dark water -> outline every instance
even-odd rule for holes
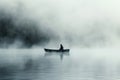
[[[119,80],[120,78],[120,59],[119,50],[103,49],[81,49],[83,50],[77,49],[72,49],[68,56],[68,54],[60,55],[62,54],[46,54],[43,50],[35,49],[29,49],[19,50],[15,49],[10,50],[0,50],[0,80]]]

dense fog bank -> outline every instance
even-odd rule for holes
[[[71,1],[65,0],[57,0],[59,1],[51,0],[52,1],[46,0],[10,0],[1,0],[0,3],[0,39],[1,47],[6,48],[11,46],[14,47],[27,47],[48,45],[57,46],[61,43],[65,45],[71,47],[69,46],[89,47],[116,47],[120,46],[120,27],[119,18],[120,20],[119,12],[120,14],[119,5],[119,1],[118,0],[114,1],[114,0],[109,1],[109,0],[102,1],[90,0],[92,1],[84,0],[79,0],[81,1],[75,0],[69,0]]]

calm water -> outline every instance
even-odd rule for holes
[[[109,49],[74,49],[68,54],[60,55],[62,54],[57,54],[53,53],[53,54],[46,53],[41,49],[42,50],[34,49],[14,50],[8,49],[10,50],[0,50],[0,80],[120,80],[120,52],[119,50]]]

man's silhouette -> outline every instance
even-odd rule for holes
[[[60,44],[60,49],[58,49],[62,51],[64,48],[62,44]]]

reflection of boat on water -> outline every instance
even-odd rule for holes
[[[44,56],[52,56],[56,55],[60,56],[60,58],[62,61],[64,56],[69,56],[70,55],[69,52],[46,52]]]
[[[60,44],[60,49],[48,49],[44,48],[45,52],[69,52],[71,50],[69,49],[63,49],[65,48],[61,45],[63,44]]]
[[[56,52],[49,52],[51,53],[47,52],[46,51],[45,56],[58,55],[64,55],[69,56],[70,55],[69,52],[58,52],[60,53]]]

